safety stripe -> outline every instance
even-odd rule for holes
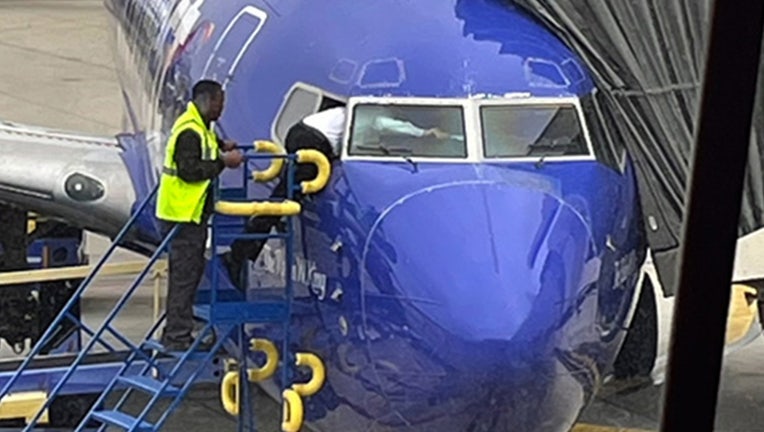
[[[193,123],[199,126],[200,126],[198,122],[194,119],[189,119],[173,127],[172,132],[174,132],[180,130],[180,129],[188,124]]]
[[[173,168],[165,167],[163,167],[162,172],[164,174],[166,174],[172,176],[177,176],[177,170]]]

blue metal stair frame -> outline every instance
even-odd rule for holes
[[[195,369],[191,376],[186,379],[184,385],[179,388],[169,384],[173,378],[193,355],[207,332],[212,329],[212,324],[207,324],[188,351],[183,352],[165,379],[160,381],[143,375],[152,368],[152,363],[147,363],[137,375],[122,375],[132,360],[126,361],[123,367],[115,376],[75,431],[83,431],[91,418],[99,421],[103,424],[98,430],[104,430],[107,424],[119,426],[131,431],[155,431],[159,429],[180,403],[205,365],[212,359],[227,337],[229,333],[223,333]],[[119,410],[127,400],[132,389],[139,389],[153,395],[137,419]],[[144,420],[159,399],[165,396],[174,396],[173,402],[163,413],[155,425]],[[112,410],[99,410],[100,406],[104,403],[106,398],[119,382],[129,386]],[[161,353],[163,347],[148,337],[142,346],[154,349]]]
[[[83,331],[92,337],[86,348],[81,349],[80,353],[67,371],[57,383],[43,407],[39,410],[36,416],[24,430],[30,430],[36,423],[77,367],[86,356],[88,351],[98,342],[111,352],[117,351],[107,342],[99,339],[100,335],[107,330],[121,342],[131,349],[135,348],[126,338],[108,326],[108,322],[98,330],[94,331],[73,316],[71,311],[91,284],[94,278],[122,241],[156,194],[158,185],[142,202],[130,218],[125,224],[112,243],[88,276],[82,282],[34,346],[13,375],[5,384],[0,392],[0,399],[6,396],[23,375],[29,371],[29,367],[33,360],[38,359],[41,350],[53,335],[58,325],[65,319],[71,319]],[[143,278],[155,261],[158,254],[158,252],[142,274]],[[143,354],[141,352],[134,350],[133,354]],[[140,279],[133,288],[138,286]]]
[[[90,339],[51,390],[45,403],[24,429],[25,432],[33,429],[42,415],[82,363],[95,344],[99,343],[112,352],[117,350],[102,338],[106,330],[131,351],[76,431],[83,430],[91,419],[103,423],[99,430],[104,430],[108,423],[130,430],[159,430],[182,400],[204,367],[234,332],[238,345],[239,363],[239,401],[243,402],[243,409],[239,409],[238,430],[255,430],[247,382],[247,345],[244,330],[244,323],[283,324],[284,332],[280,356],[282,363],[281,389],[291,386],[290,368],[283,366],[293,363],[289,351],[289,328],[291,320],[293,293],[292,269],[294,258],[293,218],[287,216],[287,234],[259,234],[217,235],[222,226],[217,216],[213,214],[211,242],[213,250],[211,267],[212,271],[209,304],[195,306],[196,316],[206,319],[207,323],[188,351],[174,355],[173,367],[162,381],[143,375],[151,370],[160,371],[162,366],[167,364],[167,354],[152,337],[164,319],[164,315],[154,324],[137,347],[110,325],[142,282],[155,262],[168,246],[177,231],[177,226],[170,230],[150,258],[146,266],[110,312],[100,327],[94,331],[69,313],[91,285],[93,280],[157,194],[158,183],[134,212],[89,275],[83,281],[12,376],[0,391],[0,399],[8,394],[19,379],[35,371],[29,371],[30,363],[40,355],[40,351],[53,334],[57,326],[65,319],[72,319]],[[217,294],[219,283],[217,247],[220,239],[231,240],[236,238],[257,239],[281,238],[286,242],[286,270],[283,302],[251,302],[235,300],[220,301]],[[170,383],[192,357],[206,334],[218,332],[214,346],[205,354],[183,386],[174,386]],[[137,419],[119,411],[134,388],[153,395]],[[287,199],[293,199],[295,155],[259,155],[245,154],[246,159],[285,158],[287,163]],[[145,420],[157,401],[164,396],[173,396],[174,400],[153,426]],[[112,410],[100,410],[110,392],[117,387],[128,388]],[[136,360],[143,364],[138,374],[125,375],[125,371],[132,371]],[[243,170],[245,195],[248,175],[246,163]],[[214,186],[216,203],[220,196],[219,181]],[[155,355],[149,355],[146,351],[153,351]]]
[[[281,324],[283,335],[282,345],[279,353],[281,365],[281,391],[291,386],[293,375],[287,365],[294,364],[294,358],[289,349],[290,341],[289,332],[292,319],[293,293],[293,279],[291,273],[294,262],[294,228],[293,217],[286,216],[286,233],[250,234],[220,234],[226,224],[220,222],[220,217],[214,216],[212,225],[211,242],[213,250],[212,259],[212,268],[216,269],[218,259],[217,248],[237,239],[258,240],[281,239],[285,242],[286,256],[284,296],[282,302],[270,300],[250,302],[246,301],[246,287],[244,303],[219,301],[217,292],[219,273],[213,270],[211,278],[210,306],[195,306],[195,314],[211,323],[228,323],[235,322],[237,326],[239,381],[239,392],[238,399],[241,405],[237,421],[237,432],[255,432],[257,428],[247,379],[248,362],[246,337],[243,324],[250,323],[273,324]],[[292,200],[297,186],[294,181],[296,155],[268,155],[246,154],[247,159],[266,159],[285,158],[287,174],[287,200]],[[251,177],[245,165],[243,172],[243,193],[237,198],[246,197],[247,182]],[[216,202],[221,196],[221,189],[216,186]]]
[[[239,373],[239,392],[238,399],[243,406],[239,411],[237,430],[256,431],[247,378],[248,360],[244,329],[245,323],[283,324],[285,336],[280,355],[283,362],[281,382],[284,389],[290,386],[291,375],[289,368],[283,366],[292,363],[288,338],[293,296],[293,283],[290,272],[294,262],[293,225],[292,217],[287,217],[287,234],[259,234],[217,235],[222,227],[217,216],[213,214],[211,240],[213,251],[211,261],[212,270],[209,303],[195,306],[195,314],[208,322],[189,350],[178,356],[179,360],[172,369],[161,381],[144,375],[152,369],[158,370],[156,362],[148,361],[137,375],[125,376],[125,372],[136,358],[134,351],[127,359],[76,430],[82,431],[91,419],[103,423],[99,430],[104,430],[107,424],[121,427],[129,431],[156,431],[160,429],[172,413],[180,404],[204,366],[208,363],[232,333],[236,331]],[[284,297],[281,302],[273,301],[247,302],[246,297],[242,300],[222,301],[218,297],[219,278],[217,249],[221,238],[225,240],[232,240],[237,238],[256,239],[282,238],[286,244],[287,273],[285,277]],[[218,330],[215,344],[186,380],[184,385],[179,388],[170,384],[180,370],[196,351],[201,341],[208,331],[214,332]],[[153,395],[137,418],[119,411],[134,388]],[[281,157],[287,159],[288,199],[292,199],[294,187],[294,155],[247,155],[248,159]],[[160,398],[166,396],[172,396],[173,400],[154,424],[149,423],[146,419]],[[127,390],[111,410],[101,410],[102,406],[109,394],[118,384],[127,385]],[[160,352],[164,349],[159,343],[150,339],[161,321],[161,318],[151,329],[138,349],[150,349]],[[175,228],[165,239],[152,260],[165,248],[174,234]],[[214,188],[216,203],[220,197],[220,188],[217,180]],[[243,170],[245,188],[248,175],[246,166]],[[123,306],[121,302],[114,310]],[[127,296],[133,294],[131,289]]]

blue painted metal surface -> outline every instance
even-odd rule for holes
[[[143,201],[91,273],[81,284],[29,355],[3,384],[3,389],[0,398],[15,388],[49,388],[46,401],[26,427],[25,431],[33,429],[41,416],[57,396],[63,393],[64,389],[74,393],[101,391],[101,395],[78,427],[78,432],[85,427],[91,419],[133,430],[159,430],[172,412],[226,341],[232,330],[240,328],[244,322],[277,321],[288,327],[291,297],[286,297],[273,314],[273,302],[260,305],[241,301],[225,303],[216,308],[215,285],[211,291],[212,295],[207,308],[209,314],[206,325],[187,352],[180,354],[168,372],[157,355],[150,355],[144,350],[157,348],[162,352],[166,351],[150,341],[164,317],[160,318],[150,329],[141,345],[136,346],[110,325],[136,290],[160,255],[165,251],[177,230],[177,226],[168,232],[152,255],[144,269],[125,292],[96,331],[88,330],[91,337],[85,346],[65,368],[30,369],[31,362],[38,358],[41,347],[47,343],[54,328],[64,319],[71,316],[71,309],[87,290],[100,269],[123,239],[139,220],[139,216],[153,200],[157,187]],[[103,334],[108,331],[130,350],[127,358],[116,367],[111,365],[83,365],[91,349],[102,340]],[[113,409],[102,409],[110,391],[126,387],[130,390],[137,389],[151,392],[153,396],[139,416],[133,417],[119,411],[129,395],[129,391],[124,393]],[[188,376],[181,375],[206,335],[212,332],[214,327],[218,330],[216,341],[210,351],[204,355]],[[173,401],[154,424],[148,423],[145,418],[158,400],[167,396],[173,397]],[[83,380],[81,370],[89,370],[90,381],[72,383],[68,382],[74,377]],[[102,390],[104,367],[113,369],[106,388]],[[145,375],[153,370],[163,375],[160,380]],[[47,385],[39,385],[40,378],[52,381]],[[291,281],[287,286],[286,294],[291,295]],[[239,336],[240,352],[244,339]],[[91,374],[93,369],[99,371],[98,375]],[[288,233],[287,241],[291,241],[292,235]],[[216,230],[213,222],[213,238]],[[180,379],[180,384],[172,385]],[[99,381],[95,387],[93,381]]]
[[[169,353],[152,337],[163,318],[155,323],[139,348],[153,350],[174,356],[179,360],[168,370],[156,364],[156,356],[149,359],[139,371],[130,370],[133,362],[138,358],[139,350],[134,350],[115,374],[78,427],[77,432],[83,431],[90,420],[96,420],[105,425],[118,426],[129,431],[158,431],[181,402],[199,375],[226,342],[234,342],[241,367],[241,378],[247,376],[246,341],[243,330],[244,324],[259,323],[275,323],[288,330],[291,321],[292,281],[288,278],[281,301],[247,302],[240,298],[226,298],[217,296],[218,274],[213,272],[208,303],[195,306],[196,316],[204,320],[206,324],[187,351],[180,353]],[[105,409],[104,404],[112,391],[125,386],[130,390],[137,389],[152,395],[139,415],[133,416],[120,411],[131,392],[125,392],[113,407]],[[96,338],[108,326],[112,318],[117,314],[159,254],[163,252],[173,237],[178,227],[174,227],[167,235],[154,253],[146,268],[116,306],[96,333]],[[149,422],[147,417],[159,399],[171,397],[172,401],[155,422]],[[209,351],[204,353],[198,351],[201,343],[208,334],[215,336],[215,342]],[[220,218],[213,217],[211,239],[214,250],[217,246]],[[184,366],[192,359],[200,360],[189,376],[179,377]],[[239,417],[239,430],[255,431],[251,419]],[[290,359],[288,338],[284,338],[281,358]],[[249,398],[238,398],[244,402],[242,413],[252,413]],[[288,246],[292,243],[294,235],[288,229],[284,238]],[[288,382],[288,361],[282,365],[284,382]],[[292,175],[294,156],[287,156],[290,176]],[[55,396],[64,381],[54,387],[51,397]],[[147,376],[152,370],[159,371],[159,377]],[[218,258],[215,254],[212,260],[212,268],[216,267]],[[74,373],[77,366],[76,362],[66,373]],[[81,356],[93,345],[95,339],[88,344]],[[229,335],[236,333],[236,341],[229,341]],[[288,198],[292,197],[291,178]],[[270,235],[264,234],[260,238],[269,239]],[[240,385],[242,393],[246,386]],[[216,186],[216,200],[219,193]],[[28,427],[33,427],[35,419]],[[65,373],[63,380],[69,378]]]
[[[134,373],[136,368],[148,369],[152,367],[167,366],[168,359],[151,358],[122,335],[111,327],[111,322],[143,280],[147,273],[171,238],[175,231],[171,231],[149,261],[146,267],[97,330],[91,330],[77,319],[72,313],[75,306],[89,287],[95,276],[133,226],[156,192],[156,187],[137,208],[136,213],[125,226],[91,273],[80,285],[40,339],[36,343],[27,356],[14,371],[0,374],[1,391],[0,398],[13,391],[45,390],[48,397],[46,401],[24,430],[31,430],[44,412],[58,395],[71,394],[86,394],[102,391],[107,382],[111,382],[110,389],[121,373]],[[43,347],[48,344],[56,328],[65,319],[71,319],[91,336],[87,344],[63,366],[47,366],[43,364],[60,363],[61,357],[52,357],[39,354]],[[99,342],[113,353],[115,349],[101,338],[106,330],[131,350],[126,361],[117,363],[113,360],[90,364],[83,364],[89,357],[90,350]],[[174,372],[186,374],[187,363],[170,360]],[[210,359],[205,359],[192,375],[191,382],[208,364]],[[151,328],[148,337],[156,330],[160,320]],[[33,362],[38,362],[43,365],[33,366]],[[123,388],[123,382],[115,388]]]
[[[199,346],[202,340],[213,327],[208,323],[203,329],[188,351],[178,354],[178,360],[168,372],[164,369],[158,368],[161,378],[153,378],[146,375],[152,368],[152,364],[148,363],[136,374],[127,374],[130,362],[126,362],[98,399],[91,410],[76,429],[77,432],[84,431],[89,419],[95,419],[106,425],[120,426],[129,431],[160,431],[164,423],[178,406],[202,372],[203,368],[209,363],[228,336],[228,332],[220,333],[217,340],[208,353],[204,354],[198,365],[194,367],[189,375],[180,379],[179,374],[184,366],[198,353]],[[125,393],[112,409],[103,409],[102,406],[111,391],[118,389],[120,385],[126,385],[129,390],[139,389],[152,395],[139,415],[135,417],[119,411],[129,396],[129,391]],[[162,397],[172,397],[172,401],[155,423],[148,423],[147,416]]]
[[[261,265],[255,269],[250,297],[278,285],[278,270],[291,272],[295,279],[292,325],[287,328],[267,327],[248,335],[278,340],[285,349],[315,351],[327,364],[327,382],[319,393],[306,400],[306,418],[317,430],[391,430],[496,431],[565,430],[574,420],[612,366],[635,300],[637,269],[644,255],[633,168],[627,156],[616,169],[600,160],[534,163],[477,159],[449,164],[418,162],[414,171],[407,162],[335,161],[330,183],[322,193],[307,200],[301,218],[294,222],[295,254],[276,246],[264,250]],[[545,28],[510,5],[494,0],[433,0],[363,3],[339,0],[330,5],[302,0],[213,2],[105,0],[116,21],[117,66],[136,134],[158,135],[156,144],[124,153],[125,163],[137,172],[136,194],[142,198],[163,159],[162,139],[189,96],[192,83],[209,76],[226,82],[227,108],[217,126],[222,135],[243,142],[271,137],[280,108],[293,85],[304,82],[340,100],[360,96],[431,96],[441,98],[501,98],[511,92],[550,97],[584,97],[592,92],[592,81],[579,60]],[[206,271],[204,285],[214,290],[200,293],[199,299],[233,295],[216,257]],[[237,195],[245,185],[240,171],[224,174],[221,185]],[[262,385],[276,398],[290,377],[281,375]],[[265,197],[269,186],[246,187],[248,199]],[[252,39],[243,38],[239,30],[248,28]],[[233,221],[227,232],[240,230]]]
[[[83,365],[73,374],[59,392],[60,395],[89,394],[100,392],[117,372],[122,365],[121,361],[104,363]],[[13,388],[14,392],[35,391],[42,389],[49,388],[59,382],[69,367],[49,367],[48,368],[28,369],[14,384]],[[0,373],[0,383],[7,384],[13,377],[16,371]],[[143,365],[141,363],[137,363],[135,369]]]

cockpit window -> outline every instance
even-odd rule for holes
[[[590,154],[589,152],[576,108],[572,105],[493,105],[480,107],[483,135],[484,155],[489,158],[518,157],[582,156]]]
[[[275,135],[278,140],[283,143],[289,128],[306,116],[315,112],[321,98],[319,93],[306,88],[296,87],[289,95],[280,112],[275,127]]]
[[[402,105],[356,104],[353,110],[348,154],[354,156],[407,156],[453,158],[464,158],[468,155],[465,140],[464,112],[462,106]]]
[[[280,109],[272,126],[272,137],[280,143],[284,143],[287,134],[290,128],[304,118],[309,115],[332,107],[345,105],[345,102],[333,97],[325,91],[319,88],[300,82],[296,82],[290,90],[288,95]]]

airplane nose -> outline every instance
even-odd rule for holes
[[[592,340],[592,316],[577,312],[578,302],[598,273],[589,226],[581,212],[553,193],[529,186],[499,182],[467,181],[427,188],[403,197],[380,213],[364,244],[361,280],[363,323],[369,369],[368,380],[379,385],[379,405],[363,405],[380,418],[393,413],[410,424],[429,425],[427,429],[560,432],[569,429],[594,387],[598,370],[587,347]],[[434,405],[445,408],[441,411],[424,409]]]
[[[383,211],[371,230],[364,249],[364,274],[362,280],[364,298],[369,306],[378,299],[393,296],[415,308],[449,334],[467,342],[491,340],[509,341],[515,338],[533,339],[561,324],[563,305],[567,299],[575,298],[577,289],[586,276],[584,263],[591,252],[590,230],[581,215],[557,196],[536,189],[500,182],[463,182],[430,188],[405,197]]]

